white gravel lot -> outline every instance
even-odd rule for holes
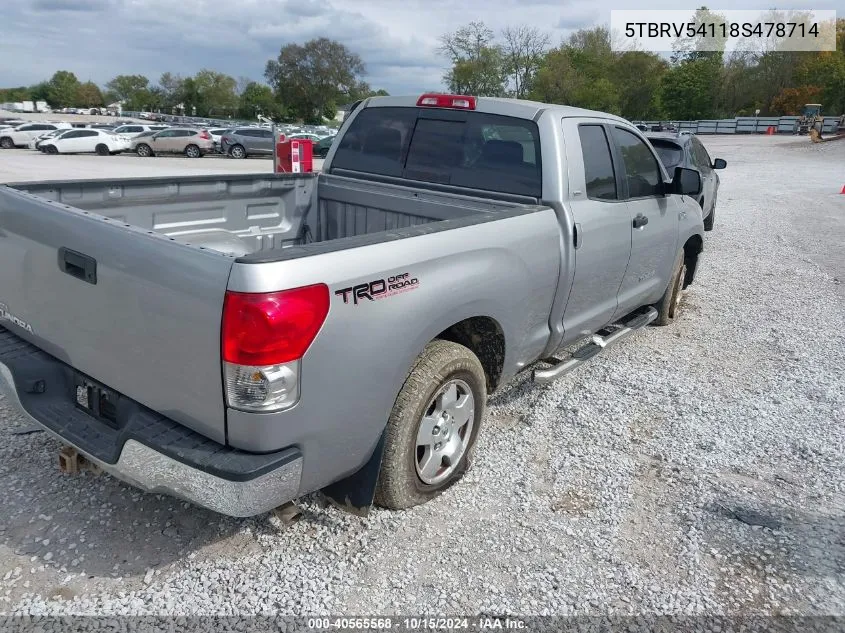
[[[541,389],[522,378],[493,398],[472,469],[464,480],[433,503],[404,512],[374,511],[367,520],[348,516],[313,497],[305,500],[303,520],[287,528],[267,516],[242,521],[221,517],[169,498],[144,494],[107,477],[61,475],[57,469],[58,443],[41,433],[19,435],[29,425],[0,400],[0,611],[6,614],[340,614],[458,614],[495,613],[575,615],[620,614],[845,614],[845,292],[845,194],[845,140],[821,146],[781,137],[704,137],[712,155],[725,158],[715,232],[707,233],[705,258],[678,323],[640,332],[573,374]],[[32,155],[32,165],[67,159],[67,171],[50,178],[115,175],[100,166],[142,166],[141,159]],[[186,174],[183,164],[239,169],[249,161],[161,159],[144,162],[162,173]],[[12,179],[5,153],[0,152],[0,181],[48,178],[34,167]]]

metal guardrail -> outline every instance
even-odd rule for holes
[[[680,131],[689,131],[696,134],[764,134],[773,126],[778,134],[795,134],[798,130],[798,116],[783,116],[781,117],[739,117],[731,119],[688,121],[668,121]],[[822,133],[827,134],[836,132],[838,128],[840,117],[824,117]],[[633,123],[645,125],[649,127],[667,123],[667,121],[633,121]]]

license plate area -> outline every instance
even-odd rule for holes
[[[81,409],[98,420],[115,429],[119,428],[117,418],[118,394],[104,386],[84,376],[77,374],[74,378],[74,402],[77,408]]]

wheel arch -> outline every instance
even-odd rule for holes
[[[504,367],[506,346],[505,336],[502,327],[496,319],[488,316],[476,316],[461,320],[439,333],[434,339],[445,340],[460,344],[472,351],[480,361],[485,372],[488,394],[494,392],[499,385]]]
[[[700,235],[696,234],[689,237],[683,246],[684,256],[684,262],[686,266],[686,273],[683,286],[685,288],[692,284],[695,277],[700,254],[703,250],[703,240]]]

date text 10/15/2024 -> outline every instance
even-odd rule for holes
[[[461,630],[468,631],[506,630],[526,630],[526,621],[517,618],[507,617],[494,617],[476,616],[474,617],[346,617],[335,618],[329,617],[309,618],[307,624],[309,629],[319,631],[341,630],[412,631],[427,631]]]

